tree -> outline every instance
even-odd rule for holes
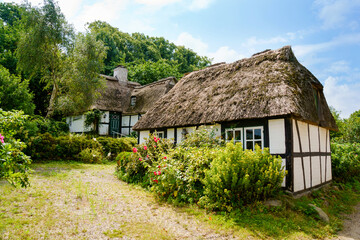
[[[21,80],[21,78],[11,74],[9,72],[7,69],[0,65],[0,108],[7,111],[14,110],[23,110],[27,114],[33,114],[35,106],[32,102],[33,97],[29,90],[28,86],[29,84],[28,80]]]
[[[360,110],[358,110],[351,114],[349,118],[345,120],[345,132],[344,137],[345,141],[352,143],[356,143],[354,142],[360,143]]]
[[[106,53],[106,49],[101,41],[97,41],[94,35],[89,32],[85,34],[79,33],[76,38],[74,48],[65,63],[66,69],[64,72],[62,82],[63,88],[59,98],[58,109],[65,113],[71,114],[84,112],[89,109],[99,95],[99,90],[105,86],[105,80],[98,74],[103,70]]]
[[[44,5],[40,8],[31,8],[24,19],[24,31],[22,32],[16,53],[18,60],[18,67],[23,71],[33,76],[40,73],[42,80],[46,83],[46,87],[52,89],[47,115],[48,117],[53,114],[59,92],[59,87],[64,68],[64,60],[71,46],[70,44],[73,38],[73,29],[68,25],[64,16],[61,12],[59,7],[51,0],[45,0]]]
[[[330,106],[330,110],[333,116],[337,126],[338,126],[338,131],[330,131],[330,136],[333,141],[340,141],[343,139],[344,135],[344,121],[340,116],[340,112],[335,109],[334,107]]]

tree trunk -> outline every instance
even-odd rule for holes
[[[53,89],[52,92],[50,100],[48,109],[47,113],[46,118],[49,118],[53,115],[55,106],[55,101],[57,97],[58,91],[58,87],[56,82],[54,81]]]

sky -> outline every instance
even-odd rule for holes
[[[340,112],[340,117],[347,118],[352,113],[360,109],[360,0],[231,0],[59,0],[58,3],[67,19],[77,30],[82,32],[86,30],[86,23],[98,20],[106,21],[121,31],[130,33],[140,32],[150,36],[163,37],[178,45],[182,45],[193,50],[202,56],[213,58],[213,63],[224,62],[230,63],[266,49],[277,49],[290,44],[299,62],[312,72],[324,86],[324,91],[328,104]],[[27,0],[34,6],[41,4],[43,0]],[[12,2],[21,3],[23,0],[0,0],[0,2]]]

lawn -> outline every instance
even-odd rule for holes
[[[349,213],[352,205],[359,201],[359,193],[352,191],[353,186],[332,187],[328,190],[315,192],[311,196],[294,200],[285,195],[281,196],[283,207],[266,207],[260,203],[249,206],[241,211],[230,214],[219,214],[209,213],[194,206],[178,207],[158,202],[152,193],[133,185],[129,185],[118,180],[114,175],[115,164],[92,165],[88,164],[65,163],[32,164],[34,171],[30,179],[31,185],[28,189],[14,188],[4,181],[0,181],[0,239],[234,239],[305,239],[330,237],[341,228],[341,213]],[[311,209],[306,206],[309,201],[323,207],[330,216],[330,225],[320,221]]]

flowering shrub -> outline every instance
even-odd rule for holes
[[[184,148],[189,147],[209,147],[211,148],[216,147],[224,143],[222,141],[219,137],[216,137],[216,130],[212,128],[208,129],[203,128],[192,132],[186,136],[186,138],[178,145]]]
[[[342,181],[342,182],[354,180],[360,180],[360,143],[342,143],[344,144],[336,143],[331,143],[331,147],[332,155],[331,153],[332,166],[333,178],[338,181]]]
[[[205,176],[205,171],[209,169],[211,161],[216,157],[217,149],[204,147],[200,148],[190,148],[186,149],[180,146],[170,152],[169,157],[165,156],[160,163],[152,168],[155,176],[154,179],[158,180],[157,184],[153,184],[153,189],[161,198],[166,199],[171,202],[175,202],[196,203],[203,194],[203,185],[201,181]],[[159,170],[161,170],[161,174],[159,174]]]
[[[149,185],[149,184],[147,176],[147,169],[143,163],[141,158],[136,154],[133,152],[120,152],[116,158],[117,163],[116,172],[117,177],[121,180],[130,183],[139,183],[143,185]]]
[[[262,200],[271,197],[280,189],[280,185],[284,176],[284,172],[281,166],[281,158],[270,155],[268,149],[261,150],[257,145],[254,152],[249,150],[244,151],[241,144],[228,143],[224,149],[218,152],[218,156],[211,164],[210,170],[206,171],[203,181],[204,187],[204,196],[200,199],[199,204],[207,209],[214,210],[222,210],[231,211],[234,207],[238,207],[258,200]]]

